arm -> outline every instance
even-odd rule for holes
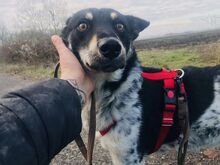
[[[0,100],[0,164],[3,165],[33,165],[37,164],[42,165],[48,164],[53,157],[64,147],[76,137],[80,133],[82,125],[81,122],[81,102],[86,102],[89,98],[94,88],[92,80],[88,74],[87,76],[77,59],[68,48],[67,49],[59,36],[53,36],[52,41],[59,54],[61,70],[61,79],[54,79],[42,82],[33,86],[10,93]]]
[[[38,164],[48,164],[53,157],[64,147],[76,137],[81,131],[82,124],[81,123],[81,107],[79,98],[73,87],[65,80],[52,79],[29,87],[10,93],[2,98],[0,102],[0,164],[20,164],[24,165],[29,164],[33,165]]]

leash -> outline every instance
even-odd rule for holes
[[[90,115],[89,124],[88,141],[88,151],[85,144],[81,136],[82,135],[78,135],[75,139],[75,141],[80,151],[87,162],[87,165],[92,165],[92,158],[94,146],[95,139],[96,125],[96,116],[95,97],[93,92],[91,95],[91,102]],[[55,67],[54,72],[54,78],[58,78],[58,74],[60,65],[60,63],[58,62]]]
[[[185,159],[188,146],[188,142],[190,129],[189,120],[189,113],[187,103],[187,99],[185,89],[183,83],[181,79],[178,79],[177,82],[179,84],[180,92],[180,97],[178,98],[178,102],[179,108],[178,112],[179,126],[181,130],[183,136],[179,146],[177,159],[178,161],[178,165],[184,165],[185,163]]]

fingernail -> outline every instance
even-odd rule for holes
[[[52,42],[57,42],[59,40],[59,36],[55,35],[54,34],[51,38]]]

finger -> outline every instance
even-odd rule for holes
[[[77,59],[73,54],[65,45],[63,42],[63,41],[59,36],[55,35],[51,37],[51,39],[54,45],[58,52],[60,60],[61,65],[63,65],[64,63],[64,65],[73,63],[77,63],[78,61]]]

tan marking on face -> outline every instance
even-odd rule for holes
[[[79,50],[79,52],[81,59],[84,64],[88,63],[90,66],[93,62],[93,61],[99,57],[100,57],[97,44],[98,43],[97,36],[98,35],[94,35],[91,39],[88,45],[88,46],[85,47]]]
[[[89,50],[93,50],[91,51],[96,50],[97,50],[97,35],[94,35],[90,41],[89,46]]]
[[[93,19],[93,14],[90,12],[86,14],[85,17],[86,19],[91,20]]]
[[[118,16],[117,13],[113,12],[110,14],[110,17],[113,19],[111,20],[115,20]]]

